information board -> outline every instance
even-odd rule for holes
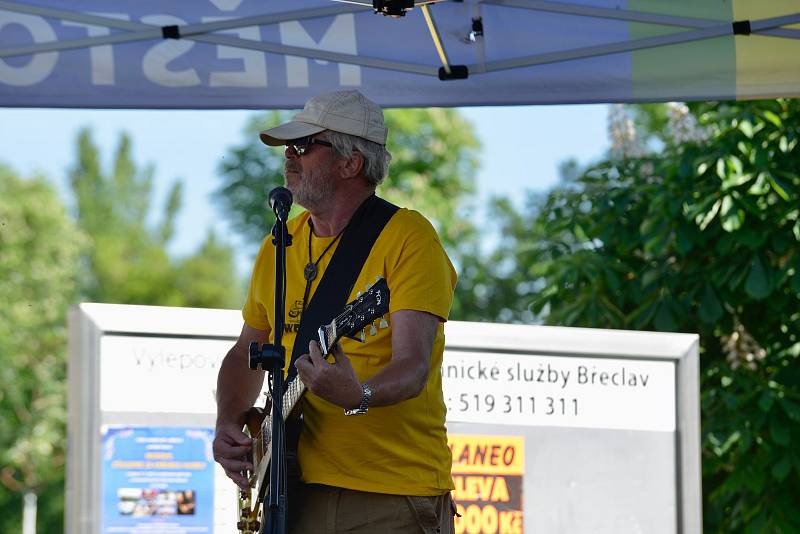
[[[458,533],[568,532],[573,533],[692,533],[701,531],[697,341],[696,335],[455,322],[445,324],[446,346],[442,372],[449,442],[453,455],[454,495],[461,515],[456,524]],[[235,533],[237,489],[210,456],[215,416],[215,385],[220,362],[242,329],[239,311],[93,304],[82,304],[70,313],[69,446],[67,493],[67,534],[156,532]]]

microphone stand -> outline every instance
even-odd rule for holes
[[[272,229],[273,243],[276,247],[275,260],[276,264],[275,277],[274,305],[275,309],[274,344],[264,344],[259,348],[257,340],[250,343],[250,369],[269,370],[271,383],[272,415],[270,477],[269,496],[263,508],[264,533],[275,534],[286,534],[287,505],[285,421],[283,415],[283,402],[285,350],[282,344],[282,336],[284,329],[285,305],[285,281],[286,247],[291,245],[292,236],[289,235],[285,219],[288,208],[281,213],[275,205],[276,221]]]

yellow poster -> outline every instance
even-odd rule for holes
[[[452,471],[455,487],[453,494],[460,517],[456,517],[456,534],[521,534],[523,530],[522,497],[524,466],[524,439],[520,436],[449,435],[449,444],[453,458]]]

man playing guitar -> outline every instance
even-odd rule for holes
[[[352,265],[359,273],[347,301],[351,301],[378,276],[386,280],[390,293],[388,326],[363,342],[346,339],[332,348],[333,360],[326,360],[316,340],[305,343],[295,364],[298,375],[309,391],[299,403],[304,420],[297,450],[304,485],[301,494],[289,494],[288,533],[452,532],[455,507],[452,500],[451,455],[447,443],[441,369],[444,346],[443,324],[450,310],[457,276],[432,226],[419,212],[396,208],[375,241],[363,265]],[[283,341],[289,359],[297,337],[298,310],[306,312],[327,269],[348,234],[358,235],[359,209],[378,201],[374,191],[386,174],[391,157],[385,147],[387,133],[381,108],[357,91],[342,91],[312,98],[291,121],[260,133],[264,144],[285,147],[285,180],[296,202],[308,210],[287,222],[293,241],[286,258],[286,314]],[[256,260],[243,313],[244,325],[239,338],[223,360],[218,377],[217,395],[218,413],[213,453],[229,477],[243,489],[249,488],[245,472],[254,468],[248,459],[253,440],[242,431],[246,413],[257,400],[265,374],[248,367],[248,347],[251,342],[270,343],[274,296],[274,247],[270,236],[266,237]]]

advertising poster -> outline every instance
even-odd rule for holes
[[[449,444],[453,457],[452,472],[455,488],[453,494],[460,517],[456,517],[456,534],[519,534],[523,532],[523,504],[524,439],[520,436],[456,435],[449,435]]]
[[[212,532],[214,512],[213,486],[214,466],[212,451],[213,430],[209,428],[159,427],[107,427],[103,435],[102,495],[102,533],[146,534],[200,534]]]

